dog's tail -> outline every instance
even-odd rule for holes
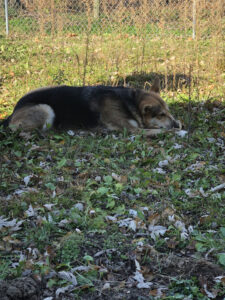
[[[5,128],[9,126],[10,117],[7,118],[3,120],[0,120],[0,129],[1,127]]]

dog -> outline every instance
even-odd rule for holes
[[[17,103],[12,114],[7,119],[3,121],[3,126],[8,126],[13,130],[29,131],[35,129],[45,130],[50,128],[63,129],[89,129],[103,127],[112,130],[122,130],[125,128],[130,132],[143,132],[149,136],[158,134],[164,130],[177,129],[181,129],[181,124],[170,113],[167,105],[160,96],[160,84],[159,79],[156,79],[151,87],[150,91],[119,86],[118,87],[104,86],[87,86],[81,87],[63,86],[47,87],[34,90],[23,96]]]

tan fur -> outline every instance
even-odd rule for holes
[[[108,98],[103,102],[101,107],[99,108],[101,117],[101,123],[105,126],[110,130],[120,130],[124,128],[128,129],[128,131],[134,132],[141,131],[148,136],[156,135],[162,132],[166,129],[168,130],[172,128],[175,121],[174,117],[170,114],[169,109],[167,105],[162,99],[159,94],[159,81],[156,81],[149,92],[141,91],[142,92],[138,95],[137,104],[138,109],[136,110],[132,107],[128,107],[130,112],[132,115],[132,119],[128,117],[126,113],[124,112],[120,102],[113,99]],[[178,123],[180,128],[182,126]]]
[[[145,128],[152,129],[156,128],[157,129],[171,129],[176,121],[169,111],[169,109],[167,105],[162,99],[159,95],[159,87],[156,86],[155,82],[149,93],[145,93],[139,103],[139,108],[142,116],[144,127]],[[179,122],[179,127],[181,127],[181,125]]]
[[[114,101],[114,99],[106,98],[100,108],[101,123],[106,126],[109,130],[120,130],[126,128],[129,130],[136,128],[130,124],[125,113],[122,110],[119,101]],[[137,121],[138,123],[138,120],[134,120]]]
[[[45,104],[38,104],[40,105],[28,106],[22,107],[22,108],[15,111],[12,116],[10,120],[9,126],[13,131],[18,129],[20,128],[24,131],[29,131],[35,129],[41,129],[45,130],[48,126],[49,124],[50,128],[52,124],[54,119],[54,113],[50,106],[49,106]]]

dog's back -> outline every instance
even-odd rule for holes
[[[73,124],[82,127],[91,127],[96,125],[96,121],[97,115],[91,111],[88,102],[82,96],[83,87],[58,86],[57,87],[50,87],[38,89],[31,92],[23,96],[19,101],[15,107],[14,112],[26,106],[33,106],[43,104],[47,105],[54,111],[55,117],[54,122],[54,126],[57,127],[64,123],[65,126]],[[85,120],[87,122],[84,124]]]
[[[111,130],[119,130],[126,128],[131,131],[139,128],[154,129],[160,128],[165,129],[178,128],[180,126],[169,112],[168,107],[159,94],[159,81],[156,81],[149,92],[142,90],[123,87],[97,86],[76,87],[66,86],[48,87],[35,90],[23,96],[16,105],[12,114],[9,118],[4,121],[5,126],[9,125],[13,129],[21,128],[23,130],[31,130],[36,128],[45,129],[50,127],[63,128],[83,128],[88,129],[96,127],[100,125]]]
[[[101,106],[104,99],[108,97],[112,99],[119,100],[120,104],[127,101],[132,103],[132,99],[131,90],[123,87],[97,86],[76,87],[68,86],[57,86],[55,87],[47,87],[34,90],[23,96],[18,102],[15,107],[12,115],[4,121],[4,126],[8,126],[9,124],[17,128],[20,127],[24,130],[26,126],[29,129],[42,127],[45,128],[47,124],[52,125],[57,128],[66,128],[70,127],[83,128],[92,128],[99,125],[100,113]],[[29,125],[27,123],[29,118]],[[44,122],[43,127],[41,124]],[[40,116],[42,117],[40,121]]]

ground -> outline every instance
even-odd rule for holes
[[[183,123],[185,132],[163,134],[151,139],[138,135],[134,136],[126,132],[88,132],[84,131],[13,133],[6,129],[0,129],[1,158],[0,189],[0,293],[4,299],[106,299],[110,297],[116,299],[224,299],[225,291],[225,214],[224,167],[225,107],[222,95],[217,90],[216,95],[204,97],[187,87],[185,91],[163,91],[162,96],[168,103],[171,111]],[[16,99],[24,93],[29,86],[37,85],[34,79],[43,74],[40,85],[47,85],[52,82],[61,84],[66,76],[66,83],[73,81],[72,77],[68,80],[69,68],[63,73],[52,69],[51,45],[45,45],[47,53],[35,60],[35,49],[29,44],[4,39],[2,48],[3,58],[1,113],[2,118],[11,112]],[[144,86],[151,77],[143,73],[132,73],[130,80],[134,86]],[[66,45],[66,53],[62,52],[62,63],[72,55]],[[103,71],[89,84],[100,83]],[[87,76],[91,78],[92,70],[87,69]],[[32,72],[39,66],[38,75]],[[118,82],[122,80],[117,73]]]

